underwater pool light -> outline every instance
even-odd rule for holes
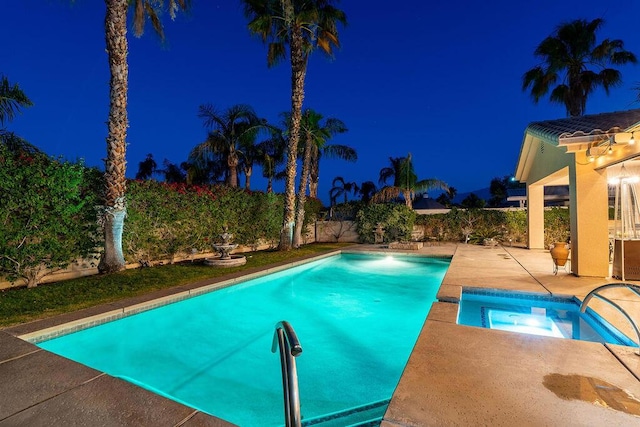
[[[494,329],[544,336],[563,338],[564,336],[554,321],[548,317],[539,314],[518,312],[496,309],[488,310],[489,328]]]

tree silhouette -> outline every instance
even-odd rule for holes
[[[151,178],[157,171],[157,164],[153,158],[152,153],[149,153],[145,159],[139,163],[138,171],[136,174],[135,178],[139,180],[147,180]]]
[[[15,118],[16,114],[19,114],[22,107],[29,107],[33,105],[33,103],[19,87],[17,83],[12,85],[6,76],[0,74],[0,126],[4,126],[5,121],[11,121]]]
[[[381,169],[379,182],[384,185],[389,179],[393,179],[393,184],[383,187],[379,192],[375,194],[372,200],[374,202],[386,202],[398,198],[401,194],[405,201],[406,207],[412,208],[412,200],[417,192],[426,191],[432,189],[441,189],[445,190],[449,187],[442,181],[435,179],[430,179],[418,180],[417,176],[414,170],[411,153],[405,157],[389,158],[391,166]]]
[[[551,102],[562,104],[566,107],[567,114],[573,117],[585,114],[587,99],[595,89],[602,86],[608,96],[610,88],[619,86],[623,83],[620,71],[609,66],[638,62],[634,53],[624,50],[624,41],[617,39],[606,39],[596,46],[596,33],[604,25],[604,19],[597,18],[590,22],[580,19],[561,24],[555,30],[553,34],[543,40],[537,47],[534,53],[543,63],[527,71],[523,76],[522,90],[529,89],[535,104],[549,92]]]
[[[344,198],[344,203],[347,203],[349,193],[358,194],[359,188],[355,182],[346,182],[343,177],[337,175],[332,182],[332,187],[329,192],[331,206],[336,205],[338,197],[343,196]]]
[[[484,208],[486,203],[484,199],[479,198],[475,193],[471,193],[461,202],[461,206],[466,209],[479,209]]]

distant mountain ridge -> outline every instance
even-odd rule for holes
[[[489,187],[462,193],[457,194],[453,201],[454,204],[459,204],[468,196],[473,193],[481,199],[488,201],[490,200],[492,196]]]

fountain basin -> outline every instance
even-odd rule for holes
[[[227,258],[223,258],[219,255],[213,257],[205,258],[204,263],[206,265],[216,267],[231,267],[240,266],[246,264],[246,257],[243,255],[231,255]]]
[[[220,236],[222,239],[222,243],[217,243],[213,244],[213,248],[219,254],[213,257],[205,258],[205,265],[217,267],[229,267],[240,266],[246,264],[246,257],[243,255],[230,255],[231,251],[238,247],[238,244],[231,243],[231,241],[233,234],[228,233],[225,226],[224,233]]]

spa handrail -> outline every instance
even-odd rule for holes
[[[292,326],[285,320],[278,322],[275,326],[275,331],[271,350],[274,354],[279,347],[283,387],[284,400],[285,422],[285,427],[301,427],[301,422],[300,401],[295,357],[299,356],[302,352],[302,348],[295,332]]]
[[[627,288],[638,296],[640,297],[640,286],[634,284],[624,283],[610,283],[598,287],[589,292],[582,302],[580,308],[580,312],[584,313],[591,299],[595,297],[607,303],[613,307],[629,321],[636,334],[636,343],[640,346],[640,331],[637,324],[623,308],[609,299],[599,294],[600,291],[613,288]],[[640,348],[639,346],[638,355],[640,355]]]

